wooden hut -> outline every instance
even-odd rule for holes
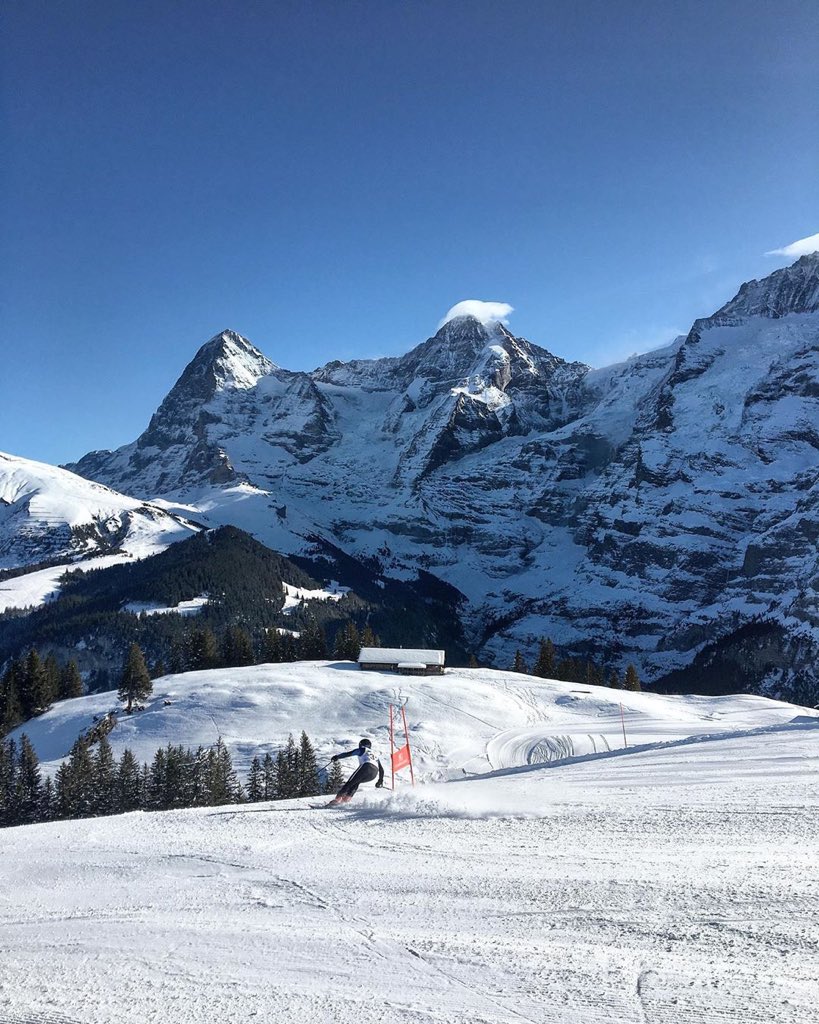
[[[379,671],[390,671],[405,675],[443,675],[445,660],[445,650],[426,650],[403,648],[394,649],[382,648],[361,648],[358,660],[359,666],[362,670]]]

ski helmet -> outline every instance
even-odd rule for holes
[[[370,740],[365,738],[360,739],[359,748],[371,748],[372,744]]]

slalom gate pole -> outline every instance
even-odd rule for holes
[[[390,741],[391,757],[390,755],[391,775],[391,789],[395,790],[395,782],[394,751],[394,712],[393,705],[389,704],[389,721]]]
[[[409,756],[409,764],[411,780],[411,784],[414,788],[414,771],[412,761],[411,750],[405,711],[405,704],[402,704],[401,709],[404,732],[407,749]]]
[[[626,730],[625,727],[624,712],[622,703],[620,703],[621,722],[622,726],[624,742],[624,747],[627,748]]]

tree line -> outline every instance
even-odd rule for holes
[[[312,618],[298,636],[273,628],[267,629],[262,645],[255,645],[249,633],[241,625],[231,625],[218,637],[208,626],[191,629],[181,641],[172,645],[170,664],[158,661],[149,666],[140,644],[130,643],[118,678],[107,671],[91,680],[91,690],[117,687],[129,713],[152,693],[152,679],[171,673],[302,660],[322,660],[332,657],[347,661],[357,661],[361,646],[379,646],[380,640],[368,625],[361,632],[353,621],[347,620],[338,627],[330,645],[323,627]],[[0,737],[46,711],[56,701],[82,696],[84,692],[83,681],[75,659],[61,666],[52,653],[43,659],[33,647],[27,654],[9,662],[0,680]]]
[[[172,645],[169,671],[173,673],[225,667],[236,667],[264,663],[279,663],[303,660],[324,660],[331,657],[347,661],[357,661],[361,647],[379,646],[380,640],[368,625],[360,631],[352,619],[339,624],[330,642],[324,627],[311,616],[298,634],[279,628],[267,628],[260,643],[255,644],[249,632],[239,624],[229,625],[219,639],[208,626],[193,629],[181,642]]]
[[[43,776],[36,753],[25,733],[19,740],[0,741],[0,827],[48,821],[103,816],[136,811],[154,811],[306,797],[336,792],[345,781],[340,764],[334,761],[329,772],[320,773],[312,742],[304,731],[298,743],[291,734],[286,745],[274,756],[254,757],[245,784],[240,783],[228,749],[220,738],[214,747],[193,749],[171,744],[157,750],[151,761],[140,764],[130,749],[125,749],[118,761],[105,734],[93,744],[80,737],[53,778]]]
[[[27,654],[9,662],[0,680],[0,736],[4,735],[19,725],[44,712],[56,701],[81,696],[83,692],[83,683],[76,661],[72,659],[61,666],[52,654],[43,659],[35,649],[31,649]]]
[[[641,684],[636,667],[631,662],[627,666],[623,676],[615,666],[607,668],[605,664],[591,659],[564,657],[559,658],[555,646],[549,638],[543,638],[539,641],[537,656],[530,670],[521,651],[516,650],[511,671],[585,685],[603,686],[634,691],[641,691]]]

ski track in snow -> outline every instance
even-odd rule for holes
[[[447,700],[424,702],[424,686],[442,688],[442,681],[401,680],[414,734],[428,745],[448,728],[458,744],[453,769],[494,735],[503,751],[529,751],[533,729],[567,736],[607,729],[620,696],[644,745],[537,767],[521,760],[483,775],[389,791],[363,790],[347,808],[309,810],[307,800],[54,823],[0,831],[4,884],[0,898],[0,1024],[85,1024],[231,1022],[360,1022],[363,1016],[409,1024],[727,1024],[809,1024],[819,995],[819,908],[815,880],[819,859],[819,718],[762,698],[668,698],[645,694],[572,693],[570,685],[475,671],[446,677]],[[294,668],[281,699],[291,701],[311,671],[323,714],[338,698],[333,678],[351,705],[379,713],[381,680],[319,666],[275,666],[275,673]],[[243,679],[246,697],[263,672],[248,669],[212,675],[212,700]],[[228,733],[237,725],[226,704],[216,712]],[[207,674],[198,673],[189,688],[202,695]],[[509,724],[515,713],[521,725],[519,739]],[[169,680],[180,697],[184,677]],[[427,718],[438,707],[442,722]]]

